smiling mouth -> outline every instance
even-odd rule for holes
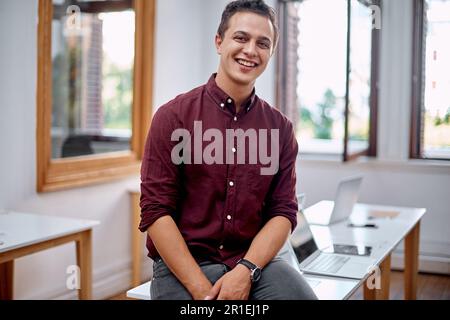
[[[242,59],[236,59],[236,62],[241,65],[246,67],[253,68],[257,67],[259,65],[253,62]]]

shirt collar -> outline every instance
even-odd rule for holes
[[[206,85],[206,89],[211,96],[218,107],[222,109],[226,107],[233,112],[235,112],[234,102],[233,99],[220,88],[217,85],[215,79],[217,73],[214,73],[209,79]],[[242,106],[243,106],[242,110],[245,110],[246,113],[250,111],[255,104],[256,99],[255,88],[253,88],[251,95],[243,102]]]

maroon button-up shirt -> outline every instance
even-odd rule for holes
[[[236,113],[234,101],[216,85],[214,74],[206,84],[180,95],[158,109],[153,118],[143,157],[141,172],[141,220],[139,228],[144,233],[151,224],[164,215],[172,215],[191,253],[197,261],[209,260],[226,264],[231,268],[244,256],[255,236],[270,218],[282,215],[291,221],[293,231],[296,225],[297,202],[295,189],[296,183],[295,165],[298,148],[291,122],[277,110],[273,108],[253,93],[242,105],[240,112]],[[237,139],[227,139],[227,131],[241,129],[245,132],[256,130],[258,143],[251,142],[249,134],[245,143],[236,143]],[[178,129],[191,134],[191,140],[184,140],[191,147],[190,151],[176,149],[184,139],[174,133]],[[271,167],[264,155],[278,158],[276,174],[261,174],[261,169]],[[160,256],[153,243],[148,236],[147,247],[152,260]],[[266,133],[267,144],[262,147],[260,141]],[[207,160],[205,154],[212,155],[216,161]],[[216,134],[207,134],[208,129],[215,129]],[[183,156],[181,163],[177,157],[173,155]],[[273,147],[273,142],[278,143],[278,148]],[[219,132],[223,138],[216,137]],[[216,145],[215,152],[210,150]]]

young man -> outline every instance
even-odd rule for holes
[[[298,149],[291,124],[282,114],[255,95],[254,84],[266,67],[274,51],[277,39],[277,30],[274,11],[261,0],[236,0],[225,8],[215,41],[220,60],[217,74],[213,74],[206,84],[178,97],[159,108],[153,119],[146,146],[141,173],[141,218],[140,230],[148,233],[147,247],[154,262],[151,291],[152,299],[316,299],[315,295],[301,275],[276,255],[296,225],[295,164]]]

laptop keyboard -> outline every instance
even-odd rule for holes
[[[333,274],[338,272],[342,267],[351,257],[338,256],[329,254],[321,254],[314,260],[305,267],[311,271],[329,273]]]

